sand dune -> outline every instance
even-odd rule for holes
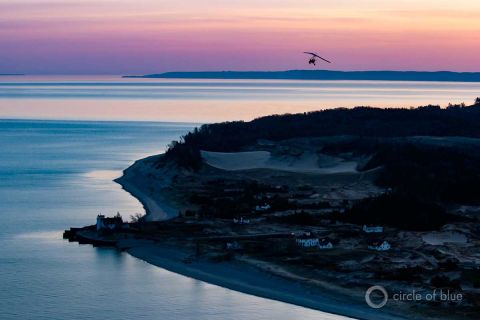
[[[344,161],[343,159],[325,155],[320,156],[313,152],[305,152],[301,155],[297,156],[273,156],[269,151],[255,151],[227,153],[220,152],[200,151],[205,162],[211,166],[219,169],[231,171],[240,170],[263,169],[268,169],[285,171],[303,173],[330,174],[335,173],[341,173],[356,172],[357,163],[353,161]]]
[[[137,161],[130,167],[125,170],[124,171],[122,176],[114,180],[116,182],[120,184],[124,189],[141,202],[146,212],[145,221],[158,221],[170,219],[178,216],[178,208],[174,207],[162,193],[153,193],[152,184],[158,190],[160,190],[169,184],[169,173],[164,171],[162,172],[161,177],[150,176],[149,174],[152,168],[152,163],[155,163],[159,156],[152,156]],[[150,181],[147,185],[146,181]]]

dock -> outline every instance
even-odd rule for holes
[[[90,244],[94,246],[101,247],[116,247],[117,240],[112,238],[108,236],[102,235],[97,232],[94,225],[82,228],[72,228],[65,230],[63,234],[63,238],[68,240],[70,242],[77,242],[80,244]]]

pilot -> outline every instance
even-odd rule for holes
[[[314,59],[316,58],[312,58],[309,60],[309,64],[311,64],[315,65],[316,60]]]

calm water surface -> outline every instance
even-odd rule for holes
[[[35,76],[7,77],[0,77],[0,118],[71,119],[144,120],[198,122],[208,122],[230,120],[247,120],[260,116],[272,114],[302,112],[337,107],[371,106],[380,107],[406,107],[433,104],[445,106],[449,103],[473,103],[474,99],[480,95],[480,83],[367,81],[299,81],[277,80],[189,80],[161,79],[123,79],[117,76]]]
[[[178,275],[150,265],[123,253],[110,249],[102,249],[67,242],[62,239],[62,230],[71,226],[80,226],[93,223],[98,212],[113,214],[119,211],[125,217],[142,210],[141,205],[112,181],[127,166],[140,157],[161,152],[167,143],[193,127],[187,124],[120,122],[24,121],[0,121],[0,319],[7,319],[173,319],[177,320],[190,319],[285,319],[342,319],[340,317],[235,292]]]

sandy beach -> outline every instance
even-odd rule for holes
[[[178,209],[171,205],[166,199],[162,199],[161,194],[153,196],[149,195],[149,190],[142,188],[143,182],[137,177],[142,177],[145,172],[151,168],[146,165],[159,158],[156,156],[151,156],[137,161],[130,167],[125,170],[124,171],[122,176],[114,180],[116,182],[120,184],[125,191],[129,193],[139,201],[144,207],[146,215],[145,217],[147,221],[160,221],[176,217],[178,214]],[[159,184],[159,188],[166,187],[168,184],[168,176],[165,174],[165,180],[158,179]],[[142,174],[138,174],[138,171],[142,171]]]
[[[389,320],[412,319],[411,317],[403,317],[386,313],[385,310],[380,311],[369,307],[365,304],[360,304],[351,303],[348,296],[336,295],[319,291],[261,271],[249,265],[238,262],[228,262],[214,263],[203,260],[184,261],[190,257],[189,253],[181,249],[166,246],[143,241],[126,241],[118,245],[125,247],[128,253],[151,264],[179,274],[240,292],[260,297],[284,302],[321,311],[318,319],[331,319],[329,313],[339,315],[344,319],[364,319]]]
[[[327,313],[345,316],[345,318],[391,320],[408,319],[397,315],[389,314],[386,310],[378,311],[367,306],[362,300],[357,298],[356,303],[352,303],[352,298],[345,294],[331,290],[319,292],[319,289],[302,283],[302,281],[294,281],[257,268],[252,264],[237,260],[226,262],[211,262],[206,259],[192,259],[193,253],[182,247],[139,240],[122,240],[117,244],[121,249],[138,258],[161,268],[215,285],[264,298],[280,301],[321,311],[318,315],[323,319],[328,319],[332,316]],[[138,161],[124,172],[124,176],[116,180],[128,192],[138,199],[144,205],[149,221],[162,220],[174,217],[179,213],[174,207],[175,203],[167,197],[158,197],[158,192],[150,196],[145,182],[141,178],[146,176],[152,165],[159,157],[153,156]],[[236,165],[231,155],[203,154],[209,160],[233,170]],[[269,154],[253,153],[247,153],[239,156],[250,159],[242,162],[254,167],[265,163],[268,159]],[[170,178],[167,173],[173,170],[160,170],[155,175],[156,182],[155,189],[167,187]],[[315,168],[313,163],[308,165],[294,164],[289,169],[284,162],[285,169],[292,170],[310,170]]]

